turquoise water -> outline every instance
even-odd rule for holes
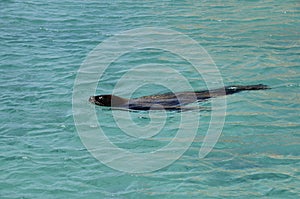
[[[300,6],[297,0],[277,1],[273,0],[265,1],[148,1],[144,2],[132,1],[32,1],[2,0],[0,4],[0,86],[1,103],[0,122],[1,135],[0,180],[0,198],[298,198],[300,194],[300,170],[300,126],[299,122],[300,102],[300,22]],[[75,127],[72,111],[72,98],[73,86],[78,70],[88,54],[101,42],[122,31],[148,26],[161,27],[178,31],[195,40],[207,50],[218,67],[225,85],[265,83],[274,89],[264,91],[246,92],[226,97],[227,103],[226,120],[221,137],[211,153],[203,159],[198,159],[198,153],[210,119],[210,111],[201,111],[200,127],[192,145],[183,155],[171,165],[150,173],[132,174],[115,170],[101,163],[91,155],[82,143]],[[149,64],[160,64],[178,67],[191,81],[194,87],[205,89],[205,85],[195,73],[189,70],[190,63],[165,52],[152,50],[144,52],[128,53],[112,64],[97,89],[97,93],[108,93],[121,75],[134,66]],[[122,133],[113,122],[110,109],[95,108],[98,119],[104,121],[103,127],[110,138],[117,146],[136,152],[148,152],[159,148],[167,144],[175,134],[180,113],[168,113],[166,127],[152,140],[137,140]],[[138,96],[168,91],[166,87],[150,85],[141,88],[134,94]],[[148,112],[132,112],[131,117],[138,125],[147,125],[149,118]],[[126,84],[118,91],[125,96],[131,88]],[[210,101],[201,105],[209,107]],[[177,82],[178,88],[182,84]]]

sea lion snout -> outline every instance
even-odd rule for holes
[[[100,102],[98,98],[97,100],[97,96],[90,96],[89,100],[87,100],[91,103],[102,106],[103,104],[101,102],[101,100]]]
[[[117,107],[125,106],[127,102],[128,104],[128,99],[127,99],[112,95],[100,95],[96,96],[90,96],[89,101],[90,102],[97,105],[103,106],[107,106],[112,107],[110,106]]]
[[[92,103],[95,103],[95,97],[94,96],[90,96],[88,101]]]
[[[94,104],[102,106],[106,106],[106,104],[104,98],[101,96],[90,96],[89,101],[90,102]]]

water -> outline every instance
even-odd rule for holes
[[[30,1],[2,0],[0,4],[0,77],[1,110],[0,115],[1,142],[0,177],[0,198],[184,198],[298,198],[300,194],[299,161],[300,126],[299,122],[300,100],[300,92],[299,1],[225,1],[149,1],[145,2],[127,1]],[[201,111],[200,127],[192,146],[174,163],[155,172],[136,174],[130,174],[112,169],[99,162],[84,147],[76,130],[72,112],[72,93],[77,71],[89,52],[102,41],[122,31],[149,26],[162,27],[181,32],[200,43],[209,53],[218,67],[225,85],[265,83],[274,89],[263,91],[246,92],[226,97],[227,103],[226,121],[220,138],[213,151],[203,159],[198,159],[198,153],[210,120],[210,111]],[[176,66],[189,78],[193,86],[206,89],[202,79],[191,70],[189,63],[173,55],[156,50],[151,51],[130,53],[122,57],[113,64],[97,89],[97,93],[110,92],[117,79],[133,66],[150,64]],[[167,123],[163,130],[151,140],[138,140],[128,136],[118,129],[112,119],[110,109],[95,108],[99,119],[106,118],[103,125],[110,139],[118,146],[136,152],[148,152],[166,145],[175,134],[174,130],[178,129],[178,113],[167,113]],[[147,85],[133,93],[138,96],[169,91],[164,86]],[[150,122],[148,112],[132,112],[131,117],[136,123],[143,126]],[[129,86],[123,83],[118,91],[124,95],[128,94]],[[210,101],[200,105],[210,107]],[[174,82],[179,88],[182,83]]]

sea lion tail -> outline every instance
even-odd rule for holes
[[[230,94],[236,93],[241,91],[252,90],[262,90],[269,89],[271,88],[266,85],[262,84],[258,84],[256,85],[252,85],[244,86],[240,85],[234,86],[229,86],[225,87],[225,90],[227,95]]]

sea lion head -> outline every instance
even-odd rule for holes
[[[102,106],[115,107],[119,107],[125,104],[129,100],[113,95],[100,95],[96,96],[92,96],[89,98],[89,102],[90,102],[97,105]]]

